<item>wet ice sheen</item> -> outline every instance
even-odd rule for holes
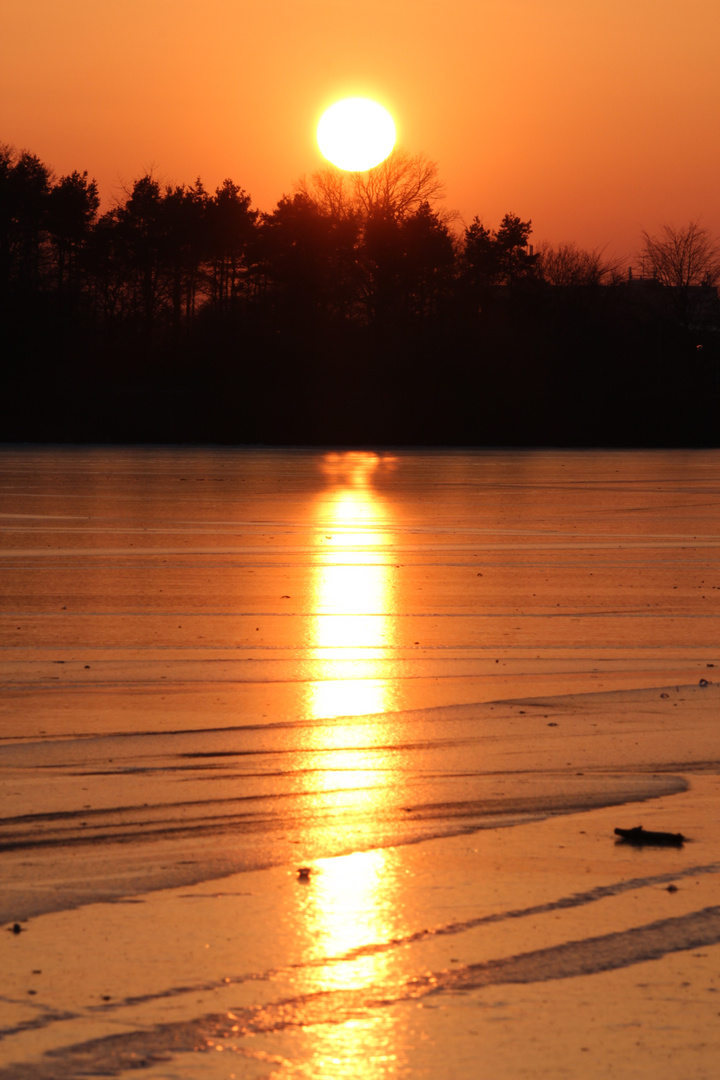
[[[4,943],[4,1077],[58,1077],[147,1066],[148,1076],[358,1076],[451,1075],[436,1040],[453,1040],[456,1075],[477,1075],[459,1001],[477,1000],[484,1047],[495,1058],[495,1075],[518,1075],[512,1049],[488,1023],[489,987],[624,978],[630,1016],[644,1016],[631,970],[705,964],[719,937],[713,892],[720,852],[706,821],[717,792],[717,567],[720,455],[713,453],[554,454],[454,453],[333,454],[254,451],[8,451],[0,454],[0,614],[3,919],[31,919]],[[685,832],[694,842],[678,852],[626,854],[614,848],[612,829],[640,823]],[[510,990],[499,1014],[542,1043],[550,1027],[523,1011],[523,990]],[[552,1022],[572,1034],[580,1020],[566,1004]],[[608,998],[591,1024],[612,1023]],[[308,882],[297,882],[297,865],[312,867]],[[425,1006],[447,1011],[443,1027]]]

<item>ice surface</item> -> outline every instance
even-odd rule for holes
[[[0,453],[0,739],[2,919],[23,931],[2,933],[2,1080],[120,1074],[145,1062],[148,1077],[478,1076],[478,1045],[493,1077],[583,1075],[712,1075],[717,914],[718,688],[718,589],[720,455],[713,453],[340,453],[240,451],[23,450]],[[691,841],[679,850],[630,852],[614,844],[613,827],[640,825],[683,832]]]

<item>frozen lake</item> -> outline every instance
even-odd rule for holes
[[[715,881],[715,854],[661,853],[632,868],[619,853],[592,884],[516,876],[535,856],[533,833],[598,820],[598,849],[615,816],[636,825],[640,808],[692,804],[689,774],[716,777],[715,666],[720,669],[720,452],[389,452],[7,449],[0,453],[0,736],[2,920],[28,930],[5,940],[15,983],[6,999],[6,1079],[76,1076],[82,1040],[100,1039],[91,1075],[120,1075],[126,1054],[145,1055],[152,1077],[319,1076],[478,1076],[471,1051],[459,1049],[455,1071],[437,1071],[443,1036],[462,1042],[455,1017],[444,1036],[428,1024],[408,1041],[374,1000],[409,1000],[398,984],[431,993],[484,992],[472,947],[463,971],[417,962],[412,950],[445,926],[476,928],[518,910],[565,910],[567,895],[588,895],[589,908],[637,879],[654,890],[669,871]],[[189,1052],[219,1038],[206,996],[234,1011],[264,1009],[275,993],[292,1004],[303,1039],[257,1051],[228,1043],[232,1062]],[[684,910],[682,927],[658,935],[671,952],[718,940],[720,921],[704,904]],[[67,946],[82,925],[117,982],[109,991],[95,973],[72,971]],[[225,934],[239,917],[244,925],[223,964],[208,970],[206,926]],[[632,959],[619,944],[609,968],[644,962],[657,948],[657,936]],[[483,847],[496,868],[494,891],[472,860]],[[353,1016],[377,1057],[359,1066]],[[512,1054],[496,1048],[493,1076],[515,1076]],[[172,1020],[186,1036],[176,1053],[157,1033]],[[516,966],[532,942],[523,938],[500,949]],[[529,986],[538,980],[539,960],[509,979]],[[203,915],[201,931],[187,928],[188,896]],[[284,1022],[268,1020],[263,1030],[282,1042]],[[172,946],[179,927],[188,937],[182,960]],[[252,1031],[249,1020],[237,1020],[236,1044]],[[122,1047],[107,1041],[119,1025],[129,1035]],[[227,887],[232,903],[204,910]],[[57,980],[31,982],[56,964]],[[108,924],[124,958],[108,950]],[[336,994],[327,1007],[307,995]],[[592,972],[575,959],[568,975]],[[297,882],[298,866],[310,867],[310,880]],[[366,1024],[384,1029],[374,1042]],[[288,968],[307,972],[295,984]]]

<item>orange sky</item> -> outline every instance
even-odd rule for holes
[[[270,210],[295,181],[323,165],[313,134],[322,109],[339,97],[355,94],[377,97],[394,114],[402,146],[436,159],[447,188],[446,204],[469,222],[476,213],[492,228],[506,210],[533,220],[533,240],[573,240],[585,246],[603,246],[632,262],[642,230],[696,218],[720,236],[720,80],[717,55],[720,38],[720,3],[715,0],[412,0],[176,0],[6,0],[0,11],[0,141],[34,152],[58,174],[84,168],[98,180],[105,202],[150,167],[165,182],[191,182],[199,175],[211,191],[228,176],[244,187],[260,210]]]

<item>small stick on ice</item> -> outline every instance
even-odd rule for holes
[[[678,847],[682,846],[687,838],[683,834],[658,831],[644,830],[641,825],[630,829],[620,828],[615,828],[614,832],[624,841],[637,845],[673,846]]]

